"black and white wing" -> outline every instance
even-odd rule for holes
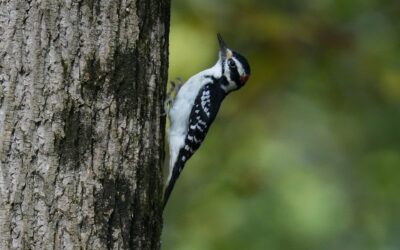
[[[225,96],[225,92],[216,84],[210,83],[203,86],[196,98],[189,117],[188,129],[184,145],[180,150],[177,159],[173,168],[172,174],[164,195],[164,206],[165,206],[176,180],[179,176],[186,162],[200,146],[217,114],[220,107],[221,103]]]

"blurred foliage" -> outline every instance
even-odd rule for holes
[[[187,164],[176,186],[164,215],[163,249],[168,250],[318,249],[370,250],[399,249],[400,241],[400,1],[356,0],[309,0],[303,1],[283,0],[173,0],[170,40],[170,79],[180,76],[184,79],[214,64],[217,57],[216,33],[220,31],[229,46],[245,55],[251,64],[252,74],[246,86],[226,99],[204,143],[197,153]]]

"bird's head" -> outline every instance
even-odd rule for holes
[[[227,79],[226,86],[221,86],[228,92],[237,90],[244,86],[248,79],[250,75],[250,67],[245,57],[227,47],[220,34],[217,34],[219,45],[219,61],[222,67],[222,75]]]

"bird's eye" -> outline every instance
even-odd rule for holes
[[[236,68],[236,64],[235,64],[234,60],[230,59],[228,62],[229,67],[232,68]]]

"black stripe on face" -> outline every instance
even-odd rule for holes
[[[230,69],[230,79],[239,85],[241,84],[240,79],[240,75],[238,71],[238,68],[237,67],[231,68],[233,67],[228,68]]]
[[[229,76],[230,80],[236,83],[238,87],[241,83],[240,79],[240,75],[238,70],[238,66],[240,66],[236,64],[239,63],[233,58],[231,58],[227,60],[227,66],[229,69]]]

